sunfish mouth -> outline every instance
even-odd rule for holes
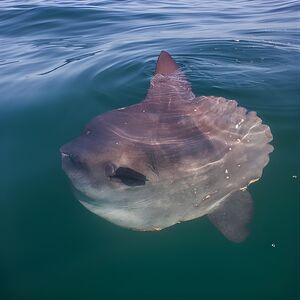
[[[78,171],[76,172],[82,172],[87,171],[87,166],[85,162],[82,159],[79,154],[76,154],[66,149],[65,145],[60,148],[60,149],[62,165],[63,170],[69,175],[70,170],[72,172]]]

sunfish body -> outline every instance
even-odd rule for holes
[[[248,234],[246,226],[251,221],[252,209],[252,201],[247,186],[261,177],[263,169],[269,161],[269,154],[274,149],[269,143],[273,138],[268,126],[264,125],[255,112],[247,112],[245,108],[239,107],[235,100],[227,100],[221,97],[194,96],[189,83],[168,52],[162,51],[158,59],[155,73],[151,81],[147,96],[141,103],[102,114],[91,121],[86,127],[83,134],[61,148],[62,164],[64,170],[77,190],[81,203],[92,212],[118,225],[132,229],[146,231],[159,230],[181,222],[207,215],[214,225],[229,239],[236,242],[244,240]]]

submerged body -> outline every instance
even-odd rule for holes
[[[158,60],[155,74],[151,81],[150,88],[145,100],[138,104],[106,113],[95,118],[88,125],[83,135],[61,148],[63,167],[77,190],[80,200],[89,210],[118,225],[138,230],[159,230],[177,223],[208,215],[217,228],[228,238],[237,242],[243,240],[247,235],[246,224],[250,222],[252,211],[252,202],[250,194],[246,190],[247,186],[261,177],[262,171],[269,159],[268,154],[274,149],[269,143],[273,138],[268,126],[262,125],[261,120],[254,112],[248,112],[234,101],[218,97],[195,97],[188,82],[168,53],[162,52]]]

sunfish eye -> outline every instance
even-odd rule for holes
[[[104,171],[106,176],[110,177],[114,175],[117,168],[113,163],[109,162],[107,163],[106,163],[104,167]]]
[[[147,182],[146,176],[130,168],[124,167],[119,167],[112,176],[109,177],[114,178],[116,178],[120,180],[123,184],[125,184],[129,186],[138,186],[145,185],[146,180]]]

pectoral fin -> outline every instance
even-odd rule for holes
[[[249,231],[246,227],[247,224],[249,224],[252,218],[253,210],[253,203],[252,198],[250,194],[247,190],[243,191],[239,190],[239,191],[234,192],[227,197],[223,204],[210,214],[208,216],[209,220],[217,227],[226,238],[232,241],[237,243],[241,242],[247,238]]]

